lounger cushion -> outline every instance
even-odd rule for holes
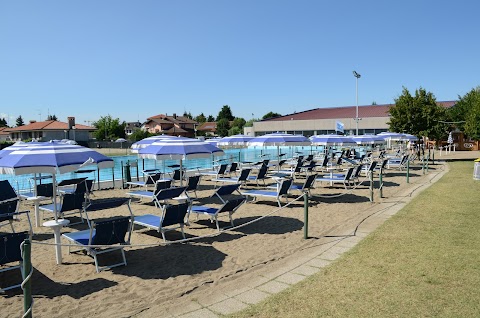
[[[88,245],[90,236],[90,230],[84,230],[82,231],[75,232],[69,233],[64,233],[63,236],[71,241],[73,241],[83,245]],[[92,235],[95,235],[95,231],[96,231],[94,228]]]
[[[151,191],[130,191],[132,192],[128,192],[127,195],[132,196],[145,197],[149,198],[153,198],[153,192]]]
[[[266,196],[277,197],[279,193],[265,190],[250,190],[252,191],[248,191],[242,192],[243,195],[252,196]]]
[[[140,225],[148,227],[153,227],[158,228],[161,222],[161,217],[158,216],[158,215],[146,214],[148,215],[136,216],[134,222],[134,223]]]
[[[54,212],[54,204],[52,203],[53,204],[43,205],[39,206],[39,209],[42,210],[48,211],[50,212]],[[62,207],[62,205],[61,203],[57,203],[57,212],[60,212]]]
[[[193,206],[191,210],[191,212],[196,213],[201,213],[211,215],[213,215],[217,213],[218,209],[204,206]]]

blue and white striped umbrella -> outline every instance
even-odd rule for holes
[[[449,132],[448,138],[447,139],[447,143],[449,144],[453,144],[454,142],[452,134],[452,132]]]
[[[330,134],[332,135],[315,135],[310,137],[309,139],[311,140],[312,144],[322,146],[353,146],[357,145],[356,141],[351,138],[346,136],[340,135]]]
[[[247,144],[249,146],[278,146],[276,147],[283,146],[307,146],[311,144],[307,138],[302,135],[296,135],[280,133],[274,133],[268,134],[262,136],[258,136],[251,139]]]
[[[404,140],[406,139],[406,135],[402,133],[390,132],[383,132],[376,135],[378,136],[385,139],[386,140],[399,141]]]
[[[249,141],[250,141],[254,138],[253,137],[245,135],[240,134],[234,135],[226,137],[221,138],[218,142],[217,145],[221,147],[233,147],[231,148],[240,147],[246,147]]]
[[[23,149],[23,148],[33,146],[45,144],[45,142],[18,142],[14,144],[1,150],[0,151],[0,158],[1,158],[12,152],[16,150]]]
[[[196,139],[180,137],[166,139],[157,141],[146,147],[139,150],[138,155],[143,158],[159,160],[168,159],[173,159],[182,160],[192,158],[207,158],[212,155],[223,155],[224,151],[217,147],[200,140]]]
[[[206,139],[205,142],[214,146],[218,147],[218,142],[219,142],[221,138],[220,137],[216,137],[214,138]]]
[[[217,147],[200,140],[196,139],[180,137],[171,138],[157,141],[146,147],[139,150],[138,153],[139,157],[143,158],[159,160],[171,159],[180,160],[180,171],[182,174],[182,161],[186,159],[195,158],[208,158],[212,155],[223,155],[224,151]],[[181,180],[182,185],[182,177]]]
[[[91,149],[77,145],[72,145],[59,142],[46,142],[44,143],[37,143],[34,145],[30,144],[13,151],[7,154],[0,159],[0,174],[11,174],[15,175],[45,173],[52,174],[52,182],[55,188],[56,182],[55,173],[64,173],[74,171],[84,166],[96,164],[100,168],[108,168],[114,166],[114,160]],[[54,204],[54,216],[56,221],[58,217],[57,212],[57,204]],[[53,202],[56,203],[56,190],[53,193]]]
[[[359,145],[370,145],[385,144],[386,142],[384,138],[374,135],[357,135],[353,136],[349,136]]]
[[[0,173],[17,175],[39,173],[60,174],[77,170],[79,167],[90,164],[95,164],[100,168],[114,167],[114,163],[112,159],[89,148],[57,142],[46,142],[42,143],[30,144],[19,148],[7,154],[0,159]]]
[[[419,138],[418,137],[411,134],[404,134],[404,139],[410,141],[417,141]]]
[[[280,133],[273,133],[271,134],[267,134],[262,136],[258,136],[251,139],[247,144],[249,146],[277,146],[277,159],[280,163],[280,151],[279,146],[307,146],[312,144],[307,138],[302,135],[296,135]],[[281,166],[277,165],[278,172]]]
[[[139,150],[148,146],[155,142],[162,140],[174,138],[178,138],[178,137],[167,135],[155,135],[157,136],[153,136],[145,138],[139,141],[132,144],[131,147],[131,152],[134,153],[138,153]]]

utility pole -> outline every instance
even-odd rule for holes
[[[358,79],[362,76],[355,71],[353,71],[353,74],[356,79],[356,115],[355,119],[356,125],[356,134],[358,137],[358,124],[359,120],[358,105]]]

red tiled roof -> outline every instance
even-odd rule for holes
[[[5,130],[9,127],[0,127],[0,135],[8,135],[10,134],[6,131]]]
[[[187,131],[181,128],[177,127],[173,127],[163,131],[164,133],[169,134],[173,133],[174,134],[183,133],[187,133]]]
[[[333,119],[342,118],[356,118],[356,106],[344,106],[342,107],[322,108],[318,108],[297,113],[290,114],[273,118],[262,120],[263,121],[274,121],[297,120]],[[358,106],[358,115],[360,118],[389,117],[389,108],[396,104],[386,104],[382,105],[378,105]],[[444,101],[436,103],[439,105],[448,108],[456,104],[456,101]]]
[[[153,120],[156,122],[157,122],[161,123],[162,122],[157,120],[164,120],[168,122],[183,123],[197,123],[197,122],[187,117],[183,116],[179,116],[173,117],[175,116],[170,116],[162,114],[158,114],[160,115],[157,115],[147,118],[147,120]]]
[[[208,131],[215,132],[216,130],[217,123],[215,122],[206,122],[202,124],[196,129],[199,131]]]
[[[25,125],[13,128],[9,128],[5,131],[13,132],[18,131],[25,131],[48,130],[63,130],[68,129],[68,123],[51,120],[47,121],[35,122]],[[78,124],[76,124],[75,127],[76,130],[88,130],[92,131],[97,128],[89,126]]]

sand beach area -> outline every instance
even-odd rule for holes
[[[375,177],[374,202],[370,202],[370,191],[368,185],[361,185],[352,190],[345,190],[341,184],[330,187],[328,183],[317,183],[309,202],[308,239],[304,239],[304,203],[299,192],[292,192],[289,205],[280,210],[273,199],[260,199],[255,203],[245,203],[234,215],[235,226],[266,216],[260,220],[237,229],[218,234],[214,224],[204,216],[190,218],[191,223],[185,230],[187,238],[211,236],[180,244],[164,244],[160,233],[137,226],[132,235],[131,242],[132,246],[125,249],[128,265],[96,273],[92,258],[81,253],[68,253],[68,247],[63,247],[63,264],[56,265],[54,246],[46,245],[54,242],[51,230],[44,227],[35,227],[32,248],[32,261],[34,269],[32,284],[35,317],[176,317],[212,305],[216,301],[238,295],[252,288],[264,284],[287,269],[302,265],[343,238],[359,241],[364,236],[363,227],[372,216],[391,215],[423,189],[436,180],[448,169],[448,164],[442,161],[430,166],[428,173],[423,173],[417,162],[412,168],[410,175],[410,183],[406,183],[405,171],[387,170],[384,177],[383,198],[379,198],[378,177]],[[1,317],[21,317],[23,306],[22,290],[16,289],[0,296]],[[202,179],[195,205],[204,204],[219,206],[220,202],[211,200],[214,185],[206,177]],[[147,201],[132,200],[131,208],[134,215],[159,214],[159,209]],[[91,212],[89,216],[92,220],[129,215],[126,205],[115,209]],[[127,189],[95,190],[92,200],[126,196]],[[87,228],[86,223],[63,228],[62,232],[78,231]],[[168,241],[181,240],[180,231],[171,231],[166,234]],[[16,229],[27,228],[23,217],[21,222],[16,223]],[[34,210],[30,203],[22,203],[24,208]],[[0,274],[0,280],[10,280],[4,274]],[[248,184],[246,188],[255,188],[254,184]],[[221,222],[221,226],[226,226],[228,222]],[[302,183],[304,179],[296,181]]]

